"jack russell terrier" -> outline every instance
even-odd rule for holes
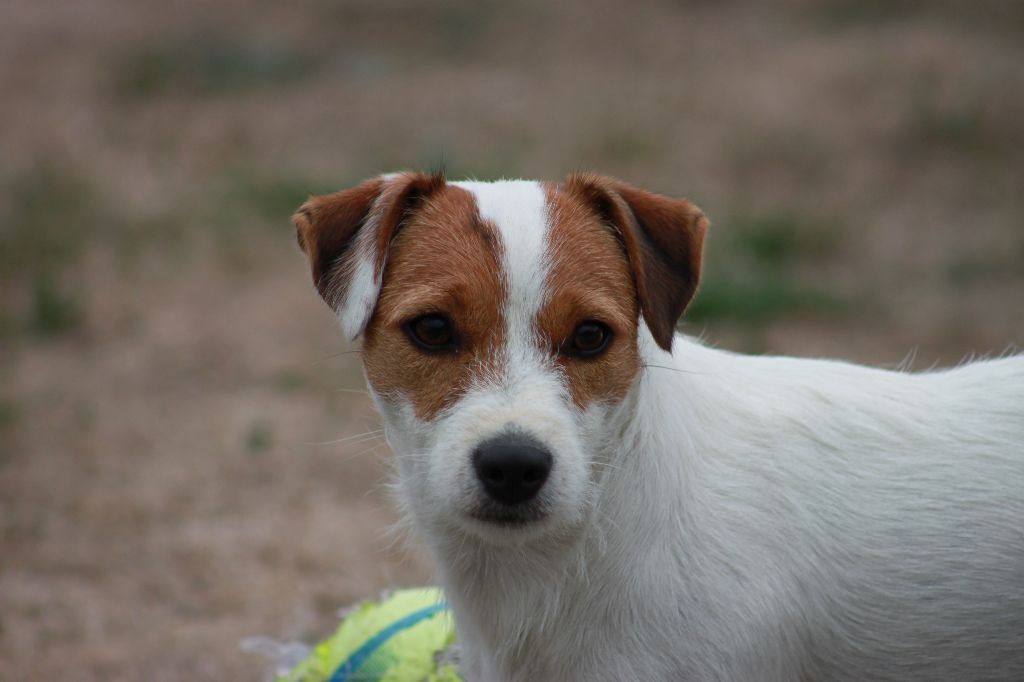
[[[653,194],[604,176],[576,173],[563,182],[449,182],[439,174],[400,173],[375,178],[349,190],[310,199],[294,216],[300,245],[308,256],[315,285],[351,341],[362,336],[365,374],[397,463],[397,489],[405,511],[432,554],[459,631],[462,670],[467,681],[607,681],[1024,680],[1024,356],[976,362],[954,369],[911,374],[830,361],[739,355],[707,347],[676,332],[676,323],[697,289],[707,220],[694,204]]]

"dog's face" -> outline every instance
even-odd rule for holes
[[[675,323],[696,288],[706,221],[694,205],[646,193],[607,178],[579,175],[559,184],[529,182],[449,183],[437,176],[403,174],[374,179],[350,190],[309,200],[294,217],[300,244],[309,256],[317,289],[337,313],[349,337],[364,336],[363,359],[368,382],[396,454],[402,495],[417,522],[447,534],[469,533],[493,542],[521,541],[578,527],[598,492],[612,422],[608,415],[626,398],[642,370],[641,336],[670,350]]]

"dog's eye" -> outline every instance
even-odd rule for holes
[[[405,325],[405,331],[412,341],[419,347],[424,350],[433,352],[450,350],[454,348],[454,335],[451,324],[447,318],[439,314],[427,314],[414,319]]]
[[[611,338],[611,330],[602,323],[594,321],[585,321],[578,324],[568,350],[569,354],[583,358],[595,357],[606,349]]]

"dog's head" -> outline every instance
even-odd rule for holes
[[[602,458],[613,438],[611,413],[624,402],[641,372],[646,344],[671,350],[675,324],[697,288],[706,220],[693,204],[652,194],[602,176],[578,174],[561,183],[513,182],[448,182],[440,175],[405,173],[375,178],[349,190],[310,199],[294,216],[299,243],[309,258],[316,289],[337,314],[350,340],[363,335],[363,360],[370,389],[383,416],[388,439],[397,456],[400,489],[417,522],[443,532],[469,533],[491,541],[520,541],[573,528],[581,523],[600,483]]]

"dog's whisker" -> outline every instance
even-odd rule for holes
[[[601,521],[610,525],[620,534],[622,534],[622,530],[620,526],[611,515],[599,506],[595,508]]]
[[[377,429],[365,432],[333,440],[318,442],[306,442],[305,445],[323,446],[341,444],[362,439],[381,437],[384,433],[384,429]]]
[[[594,460],[591,465],[602,469],[608,469],[618,471],[624,470],[622,466],[610,463],[612,462]]]
[[[662,369],[679,373],[690,374],[705,374],[702,372],[698,372],[691,370],[689,370],[661,365],[645,363],[640,366],[645,369],[647,368]]]
[[[346,454],[343,461],[347,461],[360,458],[371,454],[375,454],[387,445],[386,442],[382,441],[371,445],[358,451]]]
[[[351,349],[353,350],[342,351],[337,353],[329,354],[313,361],[316,364],[321,364],[337,358],[353,354],[362,355],[363,353],[363,349]]]
[[[345,388],[338,388],[333,391],[337,393],[345,393],[359,395],[363,395],[370,396],[369,392],[365,390]]]

